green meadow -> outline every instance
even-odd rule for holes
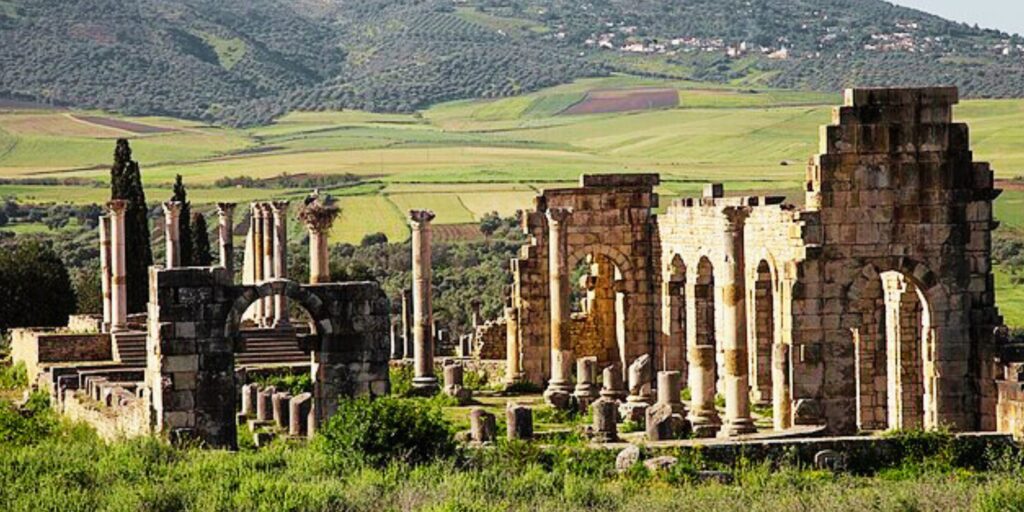
[[[232,129],[161,117],[128,118],[97,112],[0,110],[0,178],[73,178],[106,182],[115,138],[130,137],[152,202],[170,197],[170,184],[178,173],[184,176],[193,202],[200,205],[227,200],[241,202],[273,198],[302,198],[306,190],[213,187],[218,178],[244,176],[267,179],[284,173],[353,174],[364,180],[362,185],[330,191],[340,198],[342,214],[331,235],[335,242],[358,242],[368,233],[383,232],[393,241],[408,237],[406,211],[415,208],[433,209],[440,224],[472,223],[493,210],[507,216],[532,205],[532,198],[544,188],[573,185],[582,173],[659,172],[662,210],[674,197],[698,194],[706,181],[724,182],[727,192],[783,194],[798,202],[807,159],[817,151],[819,126],[830,122],[832,107],[840,103],[842,95],[742,88],[618,75],[579,81],[514,98],[454,101],[411,114],[381,114],[356,111],[291,113],[272,124],[248,129]],[[965,100],[956,108],[956,119],[970,124],[975,158],[991,162],[997,178],[1010,179],[1024,173],[1024,100]],[[588,115],[559,115],[594,90],[674,87],[680,98],[676,108]],[[0,184],[0,195],[34,203],[101,203],[109,196],[106,186]],[[1024,189],[1006,190],[996,203],[996,215],[1006,229],[1024,228]],[[83,114],[155,127],[140,134],[116,123],[93,124],[80,118]],[[245,49],[223,40],[222,59],[232,59]],[[1001,295],[1008,301],[1015,292],[1003,276]],[[45,229],[20,225],[22,231]]]

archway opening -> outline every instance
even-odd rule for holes
[[[570,309],[572,313],[572,325],[570,332],[576,358],[591,356],[597,357],[599,366],[605,366],[615,363],[625,366],[623,358],[625,339],[625,295],[622,289],[623,273],[619,266],[609,257],[600,253],[588,253],[581,257],[571,271],[572,290],[570,294]]]
[[[702,257],[698,264],[696,281],[694,285],[694,292],[695,314],[694,320],[697,345],[716,347],[717,353],[716,332],[716,319],[714,270],[711,261],[706,257]],[[717,382],[719,372],[716,364],[712,382]]]
[[[753,325],[748,347],[752,394],[753,401],[759,405],[766,405],[771,402],[772,392],[772,354],[776,336],[775,315],[775,294],[771,268],[766,260],[761,260],[757,266],[754,284],[752,291],[753,299]]]
[[[687,268],[680,255],[675,255],[669,265],[667,274],[664,280],[663,305],[661,359],[657,362],[666,370],[678,370],[682,372],[682,380],[686,382],[686,363],[685,359],[687,319],[686,302]]]

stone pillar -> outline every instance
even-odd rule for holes
[[[599,398],[599,390],[597,386],[597,369],[598,361],[596,356],[589,356],[577,359],[576,364],[576,384],[574,392],[581,410],[585,411],[590,404]]]
[[[790,379],[790,344],[777,343],[773,345],[772,364],[772,385],[773,421],[773,428],[778,431],[786,430],[792,426],[791,400],[789,383]]]
[[[281,429],[286,429],[290,428],[290,422],[289,418],[292,395],[286,391],[281,391],[275,393],[272,397],[272,414],[274,423]]]
[[[218,234],[220,261],[220,266],[226,268],[231,275],[234,276],[233,238],[234,224],[233,216],[236,203],[221,202],[217,203],[218,213]]]
[[[496,419],[494,415],[479,407],[475,407],[470,411],[471,434],[471,440],[476,443],[489,443],[495,441],[496,437]]]
[[[548,244],[551,356],[551,375],[544,396],[547,403],[558,408],[565,408],[573,389],[570,381],[572,354],[569,336],[569,280],[565,242],[565,225],[571,214],[567,209],[548,209],[547,214],[549,239]]]
[[[743,268],[744,222],[749,210],[743,208],[726,208],[728,221],[724,234],[724,261],[716,278],[716,286],[720,286],[721,324],[722,330],[720,338],[724,357],[724,390],[726,404],[724,424],[720,433],[721,437],[728,437],[756,432],[750,412],[750,392],[748,376],[747,346],[745,332],[745,285]]]
[[[433,212],[424,210],[413,210],[409,212],[412,231],[412,263],[415,371],[413,381],[413,386],[426,392],[434,392],[438,386],[433,366],[434,351],[432,305],[431,223],[435,216]]]
[[[523,381],[523,373],[521,361],[518,316],[518,309],[514,307],[505,307],[504,312],[506,323],[506,365],[505,380],[506,384],[512,384]]]
[[[111,220],[108,215],[102,215],[99,219],[100,244],[101,285],[103,308],[103,316],[101,332],[106,333],[110,331],[111,321],[111,249],[110,230]]]
[[[267,280],[274,277],[274,218],[270,203],[260,203],[260,207],[262,212],[262,233],[263,237],[262,246],[263,274],[263,279]],[[273,326],[276,322],[276,316],[274,306],[274,297],[265,297],[261,299],[264,303],[264,326],[269,327]]]
[[[533,438],[533,420],[532,409],[526,406],[517,404],[513,402],[509,402],[506,406],[507,436],[508,440],[528,440]]]
[[[329,262],[329,233],[339,212],[337,208],[323,205],[317,200],[304,207],[298,214],[306,226],[309,236],[309,256],[310,284],[327,283],[331,281]]]
[[[127,307],[125,233],[125,211],[129,202],[125,200],[113,200],[108,203],[110,211],[110,230],[111,252],[110,260],[111,266],[111,309],[110,332],[118,332],[127,330]]]
[[[452,360],[445,360],[443,367],[443,375],[444,383],[443,392],[447,395],[456,398],[460,404],[467,402],[471,396],[471,392],[464,387],[464,368],[460,362]]]
[[[616,363],[603,369],[602,374],[603,385],[599,395],[603,398],[607,398],[617,400],[624,400],[626,397],[625,385],[623,379],[621,367]]]
[[[405,289],[402,293],[402,334],[404,345],[404,356],[408,359],[413,359],[415,350],[414,347],[413,321],[412,294],[412,289]]]
[[[685,408],[682,403],[681,396],[681,372],[677,371],[662,371],[657,373],[657,403],[670,405],[674,413],[685,415]]]
[[[308,436],[310,431],[309,427],[312,419],[311,413],[312,409],[313,398],[311,393],[301,393],[292,398],[289,403],[289,435],[295,437],[304,437]]]
[[[617,430],[618,412],[618,405],[616,401],[604,398],[594,401],[591,407],[593,416],[593,429],[594,441],[599,443],[614,442],[618,440]]]
[[[276,392],[276,388],[272,386],[260,389],[258,392],[257,397],[256,411],[258,421],[273,421],[273,396]]]
[[[274,264],[273,277],[279,279],[287,279],[287,216],[289,205],[289,201],[275,201],[270,204],[273,217],[273,260]],[[275,313],[275,328],[286,328],[290,326],[287,296],[282,294],[278,294],[273,297]]]
[[[254,418],[256,411],[258,396],[258,385],[253,383],[242,385],[241,398],[241,414],[247,418]]]
[[[403,348],[404,343],[401,339],[398,332],[399,324],[392,322],[390,326],[390,360],[400,360],[404,357]]]
[[[470,304],[471,306],[471,320],[472,326],[474,330],[480,325],[482,324],[481,319],[481,310],[482,302],[478,299],[473,299]]]
[[[892,430],[900,430],[915,426],[906,421],[906,416],[903,407],[903,364],[922,364],[921,361],[904,362],[901,341],[902,336],[901,313],[901,304],[903,295],[907,290],[907,285],[902,274],[895,272],[885,272],[880,274],[882,283],[885,313],[885,337],[887,400],[887,427]]]
[[[168,201],[163,203],[164,219],[165,251],[165,268],[174,268],[181,265],[180,258],[180,216],[183,203],[179,201]]]
[[[257,201],[250,204],[252,246],[253,284],[257,284],[261,282],[265,279],[263,261],[263,218],[264,214],[261,205]],[[263,325],[265,321],[265,314],[264,301],[261,299],[254,301],[255,315],[254,319],[258,325]]]

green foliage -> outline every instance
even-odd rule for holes
[[[191,235],[192,265],[205,267],[212,265],[213,261],[209,236],[209,230],[204,216],[199,212],[193,212],[191,222]]]
[[[312,392],[312,378],[309,372],[296,373],[284,371],[259,374],[253,376],[252,380],[257,383],[262,387],[272,386],[281,391],[287,391],[293,395],[295,395],[306,392]]]
[[[111,169],[111,199],[128,200],[124,221],[125,239],[127,306],[130,313],[145,312],[148,301],[148,269],[153,263],[148,216],[148,208],[142,182],[141,173],[138,162],[132,160],[132,151],[127,139],[118,139],[114,154],[114,163]]]
[[[172,189],[172,196],[170,200],[182,203],[179,218],[179,252],[180,264],[183,266],[195,266],[193,245],[195,240],[193,236],[191,223],[192,219],[191,210],[191,205],[187,196],[187,191],[183,183],[182,175],[177,174]]]
[[[392,395],[399,396],[409,396],[412,391],[413,367],[410,365],[402,365],[389,368],[390,387]]]
[[[23,241],[16,239],[13,243],[5,245],[0,252],[0,332],[13,327],[65,326],[69,315],[75,312],[76,300],[68,272],[63,262],[49,245],[37,240],[30,239]]]
[[[457,450],[450,424],[443,418],[440,408],[424,400],[387,397],[372,399],[364,398],[340,401],[337,412],[318,433],[318,445],[323,452],[332,458],[338,467],[350,468],[355,464],[365,464],[377,467],[383,467],[390,463],[399,462],[416,465],[453,456]]]
[[[528,381],[522,381],[513,383],[505,387],[505,393],[509,395],[534,394],[542,392],[544,388]]]
[[[0,368],[0,390],[14,390],[21,389],[28,386],[28,376],[26,367],[24,361],[20,361],[12,365],[4,364]]]
[[[387,235],[383,233],[378,232],[374,233],[368,234],[364,236],[359,246],[366,247],[377,245],[384,245],[388,243]]]
[[[21,407],[17,407],[11,402],[4,400],[0,400],[0,447],[28,445],[38,442],[57,431],[59,424],[56,414],[49,406],[48,396],[44,393],[37,392],[32,394],[27,402]]]
[[[639,423],[629,420],[623,422],[619,427],[619,432],[624,433],[629,433],[642,431],[643,427]]]

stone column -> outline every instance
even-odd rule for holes
[[[885,272],[880,274],[882,283],[885,314],[885,337],[887,400],[887,427],[892,430],[899,430],[916,426],[906,420],[906,415],[903,409],[903,365],[908,363],[903,359],[902,344],[901,305],[903,294],[907,292],[907,285],[902,274],[895,272]],[[921,361],[912,361],[908,364],[921,364]]]
[[[274,264],[273,273],[274,278],[283,279],[287,278],[287,216],[289,205],[289,201],[275,201],[269,204],[272,210],[274,227],[273,236],[273,260]],[[286,328],[290,326],[287,296],[279,294],[274,296],[275,322],[275,328]]]
[[[127,307],[125,233],[125,211],[128,205],[128,200],[112,200],[107,204],[110,210],[111,272],[111,332],[118,332],[127,330]]]
[[[549,241],[548,245],[549,277],[550,327],[551,347],[551,375],[544,395],[546,403],[564,409],[573,390],[570,380],[571,367],[573,360],[569,336],[569,280],[565,242],[565,225],[570,216],[571,212],[565,209],[547,209]]]
[[[111,220],[108,215],[102,215],[99,219],[100,243],[101,283],[103,309],[103,316],[101,332],[105,333],[110,331],[111,321],[111,247],[110,232]]]
[[[506,384],[513,384],[522,381],[523,373],[520,355],[520,347],[518,317],[518,309],[514,307],[506,307],[504,311],[506,323],[506,370],[505,380]]]
[[[262,239],[263,281],[274,277],[274,219],[270,203],[264,202],[259,205],[262,212]],[[274,297],[265,297],[261,300],[264,302],[264,326],[268,327],[273,326],[276,322],[276,316],[274,308]]]
[[[259,202],[254,202],[250,204],[252,243],[252,259],[254,284],[258,284],[264,280],[263,256],[263,210]],[[262,325],[265,321],[265,314],[264,301],[261,299],[254,301],[255,315],[254,319],[258,325]]]
[[[328,237],[339,211],[337,208],[324,205],[318,201],[309,203],[298,213],[306,226],[309,236],[309,253],[310,284],[327,283],[331,281],[329,265],[329,246]]]
[[[409,213],[412,230],[412,257],[414,353],[415,367],[413,386],[426,392],[434,392],[438,386],[433,366],[434,350],[432,325],[433,325],[432,309],[431,228],[430,223],[435,217],[434,212],[423,210],[413,210]]]
[[[480,315],[482,303],[479,299],[475,299],[471,301],[471,307],[472,313],[471,318],[472,326],[474,330],[480,325],[482,324]]]
[[[183,203],[179,201],[167,201],[162,204],[164,215],[165,255],[165,268],[175,268],[181,265],[180,258],[180,216]]]
[[[234,224],[233,217],[236,204],[234,203],[221,202],[217,203],[218,213],[218,234],[220,261],[220,265],[228,270],[229,274],[234,276],[233,238]]]
[[[745,287],[743,267],[744,222],[748,212],[746,208],[727,208],[725,212],[728,220],[724,233],[724,261],[716,278],[716,286],[720,286],[721,322],[722,330],[720,338],[724,359],[724,391],[726,404],[724,424],[719,436],[728,437],[756,432],[750,412],[750,395],[745,327]]]
[[[713,344],[698,344],[697,328],[696,277],[694,273],[687,281],[685,287],[685,306],[687,310],[687,318],[694,319],[686,323],[688,381],[691,392],[690,411],[687,419],[691,422],[695,437],[713,437],[719,429],[721,422],[714,403],[715,393],[716,350]]]
[[[404,355],[406,359],[413,359],[415,351],[414,345],[413,322],[412,289],[404,289],[402,292],[402,333],[404,344]]]

